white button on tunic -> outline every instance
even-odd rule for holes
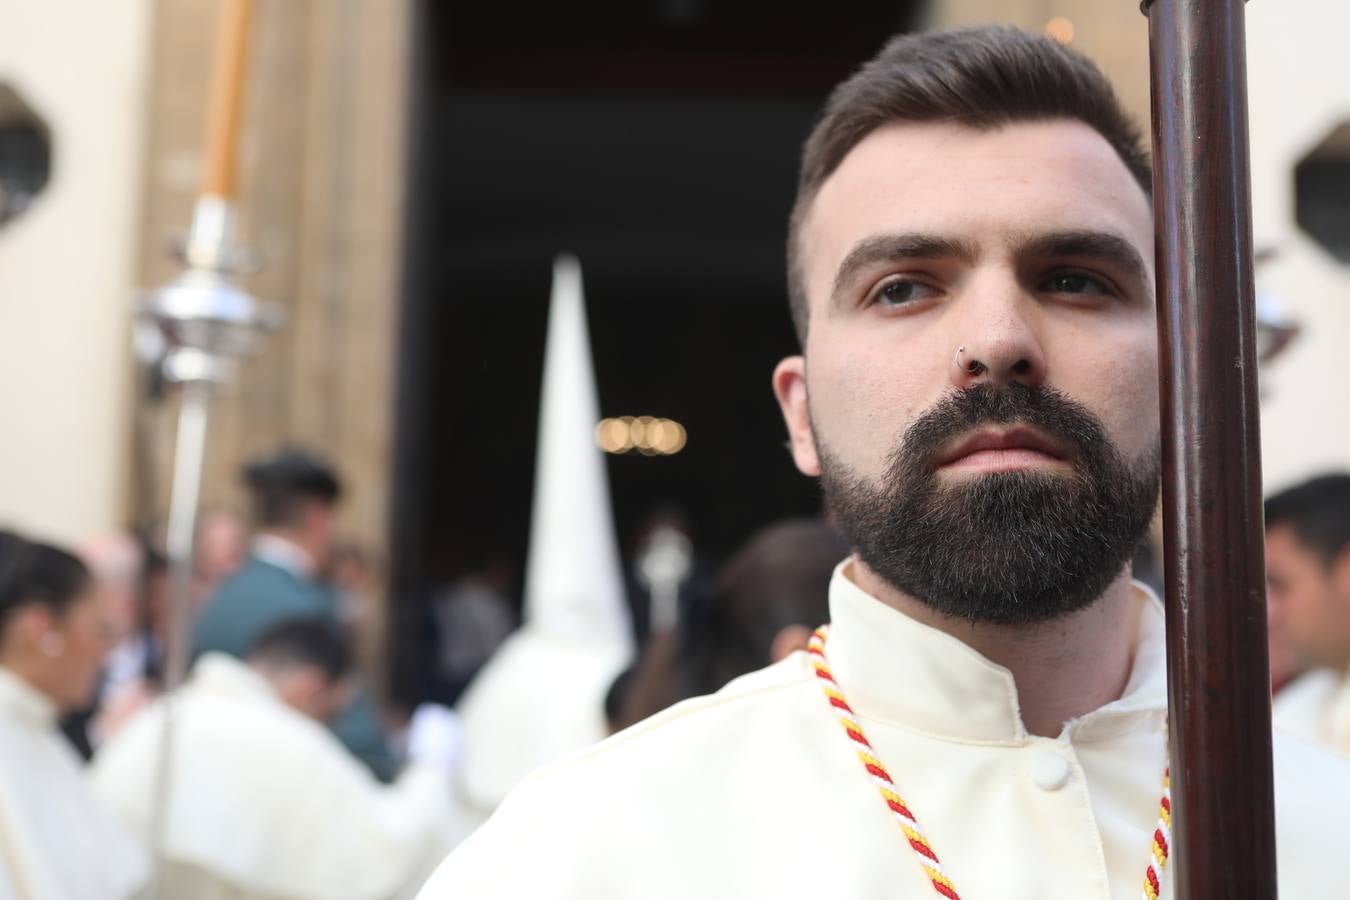
[[[1031,768],[1031,777],[1038,786],[1047,791],[1056,791],[1067,783],[1071,774],[1071,764],[1062,756],[1052,751],[1045,750],[1036,752],[1032,759]]]

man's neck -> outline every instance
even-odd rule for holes
[[[252,551],[254,556],[285,569],[302,578],[314,578],[317,574],[317,564],[314,552],[305,544],[304,535],[289,530],[270,529],[260,531],[255,535],[252,546]]]
[[[1122,697],[1131,672],[1139,609],[1132,599],[1128,566],[1093,604],[1074,613],[1048,622],[1026,625],[975,623],[942,615],[923,602],[895,588],[856,559],[851,567],[854,581],[869,594],[919,622],[953,636],[1012,673],[1017,688],[1022,720],[1029,733],[1050,737],[1059,736],[1065,723]]]

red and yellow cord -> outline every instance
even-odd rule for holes
[[[812,665],[828,702],[842,725],[869,777],[896,818],[904,838],[916,856],[923,871],[937,893],[948,900],[959,900],[959,895],[950,879],[946,876],[931,844],[922,833],[916,818],[898,793],[894,782],[863,732],[861,725],[845,698],[830,669],[825,653],[828,626],[822,626],[813,634],[808,647]],[[1164,775],[1164,789],[1160,807],[1159,820],[1153,835],[1150,858],[1145,878],[1144,893],[1145,900],[1158,900],[1168,857],[1170,841],[1170,769]]]

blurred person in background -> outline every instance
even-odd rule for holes
[[[110,637],[116,641],[125,640],[136,632],[140,623],[140,585],[145,559],[144,548],[139,540],[129,532],[119,531],[88,540],[76,546],[76,554],[85,565],[98,584],[104,602],[105,618],[110,630]]]
[[[88,569],[102,600],[111,648],[88,707],[64,715],[60,727],[85,760],[92,755],[98,716],[111,706],[121,707],[124,702],[138,702],[144,695],[146,641],[142,629],[142,584],[145,556],[143,545],[129,532],[115,532],[82,542],[76,549],[76,554]]]
[[[736,552],[719,573],[714,594],[682,622],[678,630],[653,636],[636,667],[618,678],[606,712],[614,730],[633,724],[683,699],[715,692],[737,677],[775,663],[805,648],[814,629],[828,620],[828,587],[835,567],[850,554],[847,545],[827,521],[803,518],[779,521],[759,531]]]
[[[1270,580],[1266,578],[1266,649],[1270,662],[1270,695],[1276,698],[1288,687],[1307,673],[1308,668],[1293,646],[1293,642],[1289,640],[1288,627],[1289,618],[1284,609],[1284,595],[1277,599],[1270,590]]]
[[[1282,640],[1299,665],[1311,669],[1282,690],[1275,699],[1274,716],[1277,727],[1350,756],[1350,474],[1338,473],[1317,477],[1271,496],[1265,503],[1266,559],[1271,633],[1274,639]]]
[[[355,540],[345,540],[336,543],[328,563],[325,580],[332,586],[337,598],[337,618],[353,641],[360,643],[365,631],[371,623],[375,612],[374,605],[381,588],[383,576],[383,566],[375,553]]]
[[[447,703],[455,703],[476,674],[518,626],[519,620],[507,595],[515,578],[510,564],[502,559],[493,559],[482,567],[459,578],[436,593],[430,607],[435,639],[436,681],[439,687],[439,696]]]
[[[167,559],[157,549],[127,531],[91,540],[79,546],[78,555],[90,569],[101,595],[108,598],[110,636],[114,642],[99,680],[93,707],[62,719],[62,728],[85,758],[90,758],[101,738],[115,731],[126,718],[155,696],[159,689],[167,625]]]
[[[332,545],[336,507],[342,491],[335,472],[322,461],[299,451],[285,451],[246,465],[243,479],[251,497],[255,530],[246,561],[224,580],[207,602],[195,626],[194,656],[215,650],[239,657],[274,623],[296,617],[335,615],[336,603],[334,591],[318,577],[328,561]]]
[[[626,586],[633,619],[633,628],[640,646],[670,630],[676,620],[688,617],[698,608],[707,605],[714,591],[717,572],[717,563],[701,555],[698,535],[687,513],[677,502],[663,501],[652,508],[636,528],[628,543],[630,549],[626,555],[631,561],[626,571]]]
[[[175,700],[169,813],[165,828],[162,893],[164,897],[221,900],[377,900],[411,895],[455,839],[451,779],[458,743],[455,721],[449,711],[423,709],[413,718],[409,764],[393,785],[380,784],[322,725],[350,702],[352,657],[347,641],[328,617],[280,622],[255,642],[243,661],[216,651],[202,656]],[[159,702],[138,715],[102,748],[92,768],[95,794],[139,835],[150,832],[156,773],[160,769],[165,706]]]
[[[334,539],[336,507],[342,491],[337,475],[325,462],[299,450],[284,450],[245,466],[243,479],[251,495],[255,531],[246,562],[219,586],[202,611],[194,630],[193,659],[207,652],[221,652],[240,658],[270,627],[293,618],[320,617],[337,623],[340,611],[337,592],[320,577],[330,560]],[[351,703],[331,723],[340,740],[384,781],[393,778],[398,764],[369,696],[358,688]]]
[[[141,888],[149,872],[143,849],[97,803],[86,782],[81,762],[56,727],[59,714],[88,706],[110,644],[110,629],[95,583],[85,565],[65,551],[0,530],[0,897],[32,900],[123,900]]]
[[[849,547],[833,526],[821,519],[802,518],[779,521],[758,532],[725,564],[717,580],[717,603],[710,621],[688,642],[686,694],[692,696],[715,692],[737,677],[773,664],[800,650],[805,650],[813,630],[829,620],[828,587],[835,568],[849,556]]]
[[[193,551],[194,577],[194,591],[199,600],[205,600],[213,595],[218,587],[228,578],[240,569],[248,557],[248,533],[245,525],[238,516],[226,511],[214,511],[203,515],[197,529]]]

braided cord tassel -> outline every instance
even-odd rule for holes
[[[896,817],[905,839],[918,858],[919,864],[937,893],[948,900],[961,900],[952,883],[944,873],[937,856],[927,839],[921,833],[917,820],[896,791],[893,781],[867,739],[853,711],[844,698],[830,670],[824,652],[824,644],[829,626],[821,626],[812,636],[808,648],[814,670],[829,703],[853,744],[863,765],[887,806]]]
[[[1165,772],[1163,782],[1163,794],[1160,802],[1159,817],[1155,830],[1151,847],[1152,855],[1146,872],[1143,890],[1144,900],[1158,900],[1161,890],[1161,879],[1166,870],[1170,848],[1171,831],[1170,766]]]

